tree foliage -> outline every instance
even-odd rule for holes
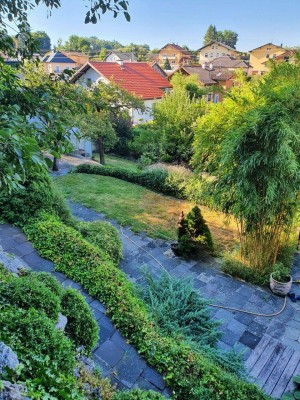
[[[32,35],[33,39],[37,42],[37,51],[42,54],[44,54],[49,51],[51,50],[51,42],[50,38],[46,32],[44,31],[35,31],[37,32],[33,32]]]
[[[276,262],[279,246],[287,242],[292,224],[299,208],[300,166],[300,114],[300,67],[299,62],[293,65],[285,63],[274,65],[270,73],[261,78],[250,83],[241,84],[221,105],[216,105],[209,114],[199,121],[195,144],[195,164],[210,171],[216,178],[211,185],[211,193],[216,204],[223,212],[233,215],[238,222],[241,246],[241,257],[253,267],[260,270],[270,267]]]
[[[162,132],[162,138],[161,138],[164,157],[167,161],[173,161],[179,164],[183,162],[189,162],[192,155],[192,144],[194,136],[193,124],[198,117],[203,114],[204,107],[204,103],[201,99],[191,98],[189,93],[184,85],[175,84],[173,91],[165,96],[161,101],[155,104],[154,111],[154,121],[157,127]]]
[[[211,24],[208,28],[205,34],[203,44],[206,45],[210,44],[212,42],[217,41],[227,45],[233,48],[235,48],[238,38],[238,34],[235,32],[231,30],[218,31],[215,26]]]
[[[166,58],[164,63],[163,68],[165,70],[170,70],[172,69],[168,58]]]

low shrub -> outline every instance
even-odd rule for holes
[[[146,284],[141,287],[140,293],[142,297],[148,305],[151,315],[163,333],[176,338],[183,338],[195,343],[200,347],[205,345],[214,346],[217,342],[221,335],[218,329],[220,324],[218,322],[211,320],[209,310],[207,306],[207,301],[201,298],[194,289],[190,279],[177,279],[164,272],[159,278],[154,280],[149,272],[145,272]]]
[[[201,352],[204,356],[208,356],[212,359],[224,369],[230,372],[233,372],[239,376],[244,376],[245,370],[242,359],[242,355],[235,352],[223,352],[215,347],[221,335],[219,328],[220,323],[211,319],[207,301],[201,298],[199,294],[193,287],[192,282],[188,279],[175,278],[164,272],[159,279],[154,280],[151,276],[149,272],[145,271],[146,282],[140,289],[141,295],[148,305],[151,315],[163,334],[173,337],[177,340],[183,340],[188,342],[195,351]]]
[[[90,353],[97,343],[99,336],[99,329],[90,309],[83,296],[74,289],[67,289],[64,293],[61,300],[62,312],[68,319],[68,322],[65,329],[65,332],[72,340],[77,347],[83,345],[86,353]]]
[[[43,284],[55,295],[60,299],[62,297],[64,290],[60,284],[58,283],[57,279],[50,274],[45,272],[38,272],[26,271],[25,275],[29,276],[29,278],[42,283]]]
[[[56,364],[59,371],[68,374],[72,373],[75,362],[75,358],[73,352],[73,347],[71,341],[65,337],[62,331],[55,329],[54,323],[43,313],[40,313],[36,310],[32,308],[26,310],[13,307],[2,306],[0,309],[1,318],[0,319],[0,340],[10,347],[18,356],[20,362],[28,362],[31,366],[33,375],[38,373],[41,364],[36,359],[48,357],[51,363]]]
[[[74,225],[74,220],[63,197],[58,188],[51,180],[46,170],[42,170],[37,174],[29,174],[27,180],[23,185],[24,189],[15,189],[10,193],[7,188],[4,187],[0,189],[0,215],[5,221],[13,223],[20,226],[24,226],[28,220],[36,215],[43,210],[56,214],[68,225]]]
[[[138,389],[134,389],[136,390],[127,391],[123,391],[119,392],[114,395],[113,400],[163,400],[166,398],[159,393],[154,391],[146,391]]]
[[[222,260],[221,270],[226,273],[232,276],[257,285],[268,285],[271,271],[271,269],[262,273],[261,271],[257,271],[253,269],[249,266],[242,262],[237,254],[233,253],[225,253]]]
[[[32,277],[13,277],[7,282],[0,285],[0,304],[5,305],[9,305],[21,308],[26,310],[33,308],[39,312],[45,313],[47,317],[51,319],[55,322],[58,318],[58,314],[60,310],[60,299],[46,287],[43,283],[31,278]]]
[[[292,393],[291,392],[284,394],[281,400],[299,400],[300,396],[300,375],[298,375],[293,377],[293,380],[296,387]]]
[[[56,268],[81,284],[91,295],[106,305],[108,314],[116,326],[131,342],[149,363],[164,375],[166,382],[173,390],[174,398],[194,400],[202,399],[229,400],[235,399],[244,400],[251,398],[251,400],[260,400],[269,398],[254,385],[243,381],[223,370],[217,365],[202,354],[193,351],[191,347],[183,341],[162,334],[149,316],[145,304],[139,299],[133,286],[126,278],[125,274],[115,267],[100,250],[83,239],[81,235],[73,229],[64,225],[58,220],[53,217],[43,216],[25,228],[26,233],[42,256],[52,260],[56,264]]]
[[[117,267],[122,257],[122,244],[117,229],[108,222],[98,221],[93,222],[80,222],[78,225],[78,230],[86,240],[95,245],[105,252]]]

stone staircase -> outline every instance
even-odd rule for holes
[[[258,345],[246,361],[246,367],[249,372],[250,379],[263,389],[262,390],[274,398],[279,398],[286,392],[294,390],[295,386],[293,382],[293,376],[300,374],[300,352],[295,350],[276,339],[266,334],[265,334]]]

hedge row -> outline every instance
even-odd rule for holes
[[[168,179],[169,177],[167,170],[159,169],[136,171],[130,171],[120,168],[87,164],[78,165],[73,172],[109,176],[140,185],[164,194],[173,196],[184,199],[187,198],[182,180],[175,182]]]
[[[107,312],[116,326],[130,341],[149,363],[164,375],[166,383],[172,388],[176,399],[203,400],[209,399],[222,400],[256,400],[269,399],[255,385],[242,381],[232,374],[225,372],[205,357],[193,351],[187,344],[162,335],[149,317],[145,305],[138,297],[133,286],[126,278],[125,274],[113,265],[101,250],[84,240],[80,234],[72,228],[66,226],[53,216],[44,215],[38,220],[25,227],[25,232],[42,256],[52,260],[56,265],[57,269],[81,284],[89,293],[107,306]]]

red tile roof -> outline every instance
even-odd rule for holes
[[[72,78],[73,82],[77,80],[87,69],[92,68],[98,72],[107,79],[116,83],[129,92],[136,95],[145,100],[148,99],[152,99],[161,98],[164,94],[164,88],[173,88],[169,81],[152,68],[148,63],[136,62],[125,63],[122,65],[116,62],[89,62],[82,67]]]

